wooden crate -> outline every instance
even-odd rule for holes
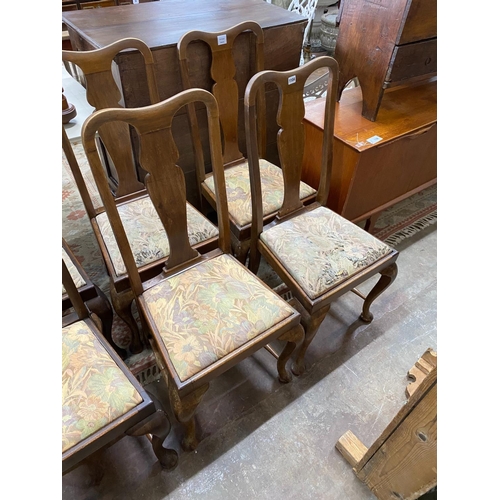
[[[369,449],[349,430],[337,442],[336,447],[352,466],[356,476],[366,484],[379,500],[415,500],[437,485],[437,354],[429,348],[407,374],[412,381],[407,387],[406,392],[408,400],[398,413]]]

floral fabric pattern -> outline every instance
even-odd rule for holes
[[[73,263],[68,255],[62,247],[62,257],[67,267],[71,277],[77,289],[82,286],[85,285],[85,281],[74,264]],[[64,295],[66,292],[64,285],[62,285],[62,294]]]
[[[132,252],[138,267],[168,257],[170,250],[168,239],[166,233],[150,198],[144,197],[119,206],[118,211],[131,246]],[[200,243],[218,235],[218,228],[187,202],[187,219],[189,242],[193,245]],[[108,219],[107,214],[104,212],[95,217],[107,248],[117,276],[126,274],[126,268]]]
[[[238,225],[241,226],[251,223],[251,196],[248,161],[225,170],[225,178],[229,213]],[[268,215],[280,209],[282,205],[284,196],[284,187],[282,169],[263,159],[259,160],[262,191],[263,209],[264,216]],[[316,190],[301,181],[299,191],[301,199],[314,194]],[[210,191],[214,193],[215,189],[213,177],[209,176],[204,182]]]
[[[293,309],[286,302],[264,285],[246,268],[229,255],[221,255],[186,270],[161,282],[144,293],[145,301],[179,377],[183,381],[194,375],[294,313]]]
[[[367,267],[390,252],[391,248],[364,230],[325,207],[319,207],[275,226],[261,233],[260,238],[300,285],[311,299],[315,299],[343,281]]]
[[[62,453],[124,414],[142,402],[142,397],[109,355],[99,340],[84,321],[80,321],[62,329]]]

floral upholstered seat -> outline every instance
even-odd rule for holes
[[[143,401],[142,397],[108,353],[99,340],[86,323],[81,320],[62,329],[62,452],[68,450],[111,422],[117,420]]]
[[[84,279],[76,267],[71,260],[64,248],[62,248],[62,257],[68,269],[77,289],[86,284]],[[64,295],[66,292],[64,285],[62,285],[62,294]]]
[[[165,280],[143,293],[146,305],[180,380],[184,381],[215,362],[228,355],[241,346],[290,316],[295,312],[291,307],[230,256],[224,254],[209,260]]]
[[[244,226],[251,223],[252,215],[250,188],[249,170],[247,160],[245,162],[225,170],[225,176],[229,213],[239,226]],[[264,217],[280,209],[283,203],[284,190],[282,169],[263,159],[260,159],[259,162],[262,186],[263,213]],[[303,182],[300,182],[300,198],[303,199],[316,193],[316,190]],[[204,183],[211,192],[214,193],[214,184],[213,177],[210,176],[205,179]]]
[[[261,233],[260,237],[293,277],[300,285],[311,299],[315,299],[362,269],[369,266],[392,251],[391,248],[356,225],[324,207],[319,207],[268,229]]]
[[[132,251],[138,266],[143,266],[149,263],[168,257],[170,250],[169,243],[165,231],[149,197],[143,197],[118,206],[118,211],[131,246]],[[188,231],[190,243],[194,245],[218,236],[218,228],[187,202],[187,217]],[[113,264],[117,277],[126,274],[126,268],[110,225],[107,214],[103,212],[97,216],[96,220]]]

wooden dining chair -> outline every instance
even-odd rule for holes
[[[163,443],[170,431],[171,425],[165,412],[156,406],[154,401],[142,387],[102,334],[98,317],[90,313],[78,291],[63,258],[62,261],[62,282],[72,304],[72,313],[62,316],[62,471],[65,475],[93,454],[127,435],[139,436],[147,435],[151,442],[154,452],[163,468],[170,469],[176,466],[178,457],[176,450],[164,448]]]
[[[280,355],[276,354],[279,379],[288,383],[292,377],[286,366],[296,346],[304,337],[300,316],[291,306],[253,274],[230,253],[230,239],[217,101],[212,94],[203,89],[191,89],[153,106],[131,109],[102,110],[89,117],[83,126],[83,143],[131,282],[141,316],[151,335],[150,341],[159,367],[167,383],[170,400],[176,417],[186,427],[182,447],[188,450],[196,448],[194,412],[212,380],[275,339],[285,340],[286,344]],[[119,213],[107,185],[94,138],[101,127],[113,121],[121,121],[134,127],[139,138],[142,165],[148,173],[145,179],[147,189],[170,241],[170,254],[161,273],[148,281],[140,274]],[[175,164],[179,156],[172,128],[172,120],[178,110],[191,102],[206,108],[219,228],[218,248],[202,255],[194,248],[188,239],[186,205],[186,186],[183,170]]]
[[[323,55],[293,70],[281,72],[265,71],[254,76],[248,84],[245,95],[245,120],[252,192],[252,243],[250,253],[250,270],[257,271],[261,254],[289,288],[298,303],[305,332],[305,338],[292,369],[296,375],[303,373],[305,353],[327,313],[333,300],[350,290],[364,298],[361,320],[371,322],[373,318],[370,308],[372,303],[396,278],[398,252],[357,226],[326,207],[333,165],[333,149],[336,90],[338,82],[338,64],[333,58]],[[257,138],[256,100],[257,92],[269,83],[274,83],[280,87],[280,104],[276,119],[280,127],[277,140],[285,182],[285,190],[283,204],[272,222],[264,222],[259,157]],[[325,109],[321,172],[316,201],[305,208],[298,195],[305,141],[303,123],[304,114],[303,87],[308,77],[319,68],[328,68],[328,83]],[[381,277],[365,298],[355,287],[378,273]]]
[[[126,356],[126,350],[118,346],[114,341],[112,337],[113,311],[110,303],[104,292],[92,281],[83,267],[78,260],[65,239],[62,237],[62,257],[70,273],[72,279],[82,300],[90,311],[98,316],[102,324],[103,334],[109,343],[120,356],[123,360]],[[63,313],[70,310],[71,306],[71,301],[67,292],[63,284],[62,291],[62,307]]]
[[[251,193],[247,160],[241,151],[239,141],[239,129],[243,130],[242,102],[244,87],[252,75],[264,69],[264,33],[260,25],[252,21],[246,21],[220,32],[191,31],[183,35],[178,43],[178,52],[184,89],[193,88],[200,65],[197,60],[191,61],[189,57],[189,45],[193,42],[202,41],[209,47],[211,55],[210,75],[214,82],[211,91],[218,101],[223,141],[223,156],[233,254],[244,264],[246,261],[250,244],[251,212]],[[192,132],[195,152],[197,181],[200,189],[201,203],[206,199],[214,210],[216,208],[213,172],[207,172],[203,159],[203,152],[197,115],[194,106],[188,106],[188,117]],[[281,169],[261,156],[260,160],[264,213],[268,220],[272,218],[281,204],[283,195],[283,179]],[[250,54],[245,67],[237,70],[233,48],[238,38],[245,32],[251,33]],[[259,95],[259,150],[263,156],[266,148],[265,96],[263,90]],[[305,202],[313,199],[316,190],[301,182],[300,195]],[[242,85],[236,78],[241,74],[245,75]]]
[[[142,179],[144,172],[134,158],[130,128],[125,123],[110,123],[103,127],[99,134],[99,147],[108,181],[128,233],[133,241],[133,249],[140,272],[148,276],[158,273],[169,254],[169,243],[153,208]],[[72,172],[103,257],[110,280],[110,293],[113,307],[117,314],[131,329],[132,339],[129,349],[131,353],[140,353],[145,345],[132,310],[133,297],[126,269],[111,230],[107,214],[103,206],[92,201],[79,164],[75,157],[74,152],[63,128],[63,149]],[[113,59],[118,52],[128,49],[139,51],[144,58],[151,104],[159,101],[155,77],[153,55],[145,43],[138,39],[128,38],[111,44],[103,48],[90,51],[63,51],[63,60],[70,61],[80,67],[85,76],[87,101],[98,110],[109,108],[121,108],[121,92],[113,73]],[[190,241],[203,250],[217,247],[218,228],[190,204],[186,201]]]

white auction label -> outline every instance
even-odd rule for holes
[[[225,34],[223,35],[219,35],[217,38],[218,45],[228,44],[227,43],[227,35]]]
[[[294,84],[296,81],[296,76],[294,75],[288,78],[288,85]]]
[[[382,140],[382,138],[378,136],[375,135],[367,139],[367,143],[368,142],[371,144],[375,144],[380,141]]]

